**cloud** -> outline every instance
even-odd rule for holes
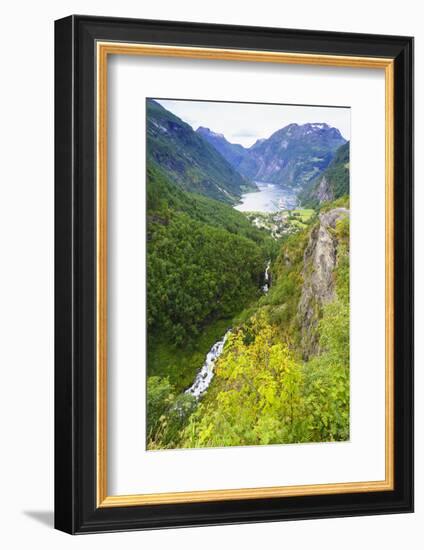
[[[245,137],[247,138],[252,137],[256,137],[256,133],[255,133],[250,130],[244,129],[240,129],[242,130],[236,131],[232,134],[237,137]]]

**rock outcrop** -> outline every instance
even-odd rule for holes
[[[333,300],[335,295],[334,270],[337,265],[337,252],[338,244],[337,239],[332,231],[335,227],[338,220],[350,214],[346,208],[336,208],[319,215],[319,224],[312,230],[309,241],[304,254],[304,265],[302,273],[304,282],[298,308],[298,317],[301,328],[302,342],[302,347],[305,361],[312,355],[319,353],[319,347],[317,325],[322,313],[323,306]]]
[[[333,190],[330,185],[330,183],[326,175],[323,175],[319,182],[319,183],[314,191],[312,196],[321,204],[325,202],[334,200],[334,194]]]

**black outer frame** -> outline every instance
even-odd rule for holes
[[[72,534],[144,529],[394,513],[413,511],[413,38],[406,37],[299,30],[81,16],[73,15],[55,22],[55,528]],[[395,491],[163,505],[134,506],[96,509],[96,168],[95,40],[244,49],[372,57],[387,57],[395,60],[395,311]]]

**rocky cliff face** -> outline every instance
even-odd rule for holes
[[[305,361],[312,355],[319,353],[317,327],[322,311],[322,307],[334,299],[335,293],[334,270],[337,265],[337,254],[338,242],[332,231],[335,227],[338,220],[350,214],[346,208],[337,208],[319,215],[319,224],[312,230],[308,244],[304,254],[303,285],[298,308],[298,317],[301,328],[302,340],[302,347]]]
[[[314,197],[318,200],[320,204],[327,201],[332,201],[334,198],[334,194],[327,177],[324,175],[319,182],[315,190]]]

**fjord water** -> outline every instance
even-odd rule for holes
[[[259,190],[254,192],[244,193],[241,198],[241,203],[233,207],[237,210],[243,212],[274,212],[287,209],[295,209],[298,205],[297,193],[292,189],[282,186],[278,184],[262,182],[255,182]]]

